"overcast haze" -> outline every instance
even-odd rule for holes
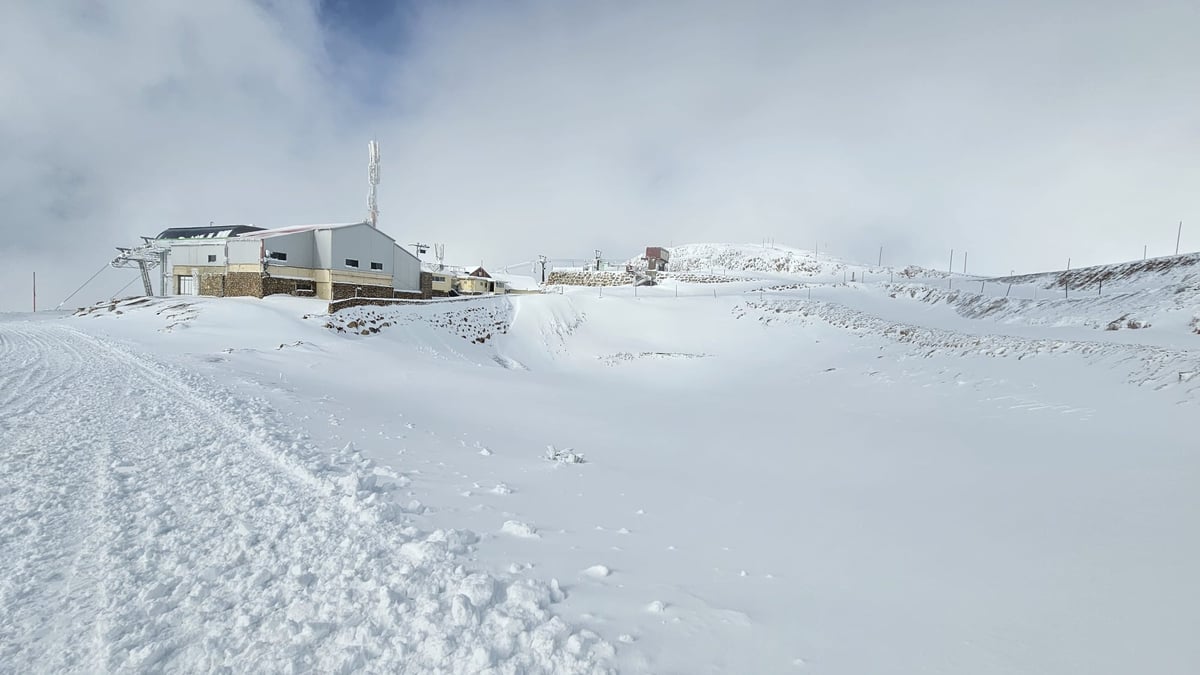
[[[382,146],[381,228],[402,242],[445,242],[448,261],[498,267],[537,256],[635,255],[646,244],[774,239],[805,248],[819,240],[844,258],[873,261],[882,243],[886,262],[945,266],[950,248],[969,251],[971,272],[1000,274],[1106,262],[1174,252],[1176,222],[1184,220],[1183,249],[1200,249],[1200,2],[1147,3],[621,2],[304,3],[215,0],[208,2],[5,2],[0,10],[0,220],[3,229],[0,310],[28,310],[30,274],[39,272],[39,307],[53,307],[124,246],[171,226],[242,223],[264,226],[361,220],[366,214],[366,141],[375,136]],[[136,273],[109,269],[70,306],[116,293]]]

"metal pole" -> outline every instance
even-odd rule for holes
[[[1147,258],[1147,253],[1148,245],[1144,245],[1143,260],[1144,262]]]
[[[882,265],[882,260],[883,246],[880,246],[879,252],[879,256],[878,265],[880,268]]]
[[[33,273],[33,312],[37,312],[37,293],[36,270]]]
[[[1069,282],[1070,278],[1069,275],[1071,263],[1070,257],[1068,260],[1066,272],[1064,276],[1064,287],[1065,299],[1069,299]]]
[[[948,288],[952,290],[952,276],[954,253],[953,249],[951,249],[950,258],[950,264],[948,268],[948,275],[949,273],[948,282]]]
[[[968,253],[964,251],[963,262],[963,270],[964,276],[967,272],[967,263]]]
[[[1180,221],[1177,232],[1177,242],[1175,252],[1176,255],[1179,255],[1180,244],[1182,225],[1182,221]]]

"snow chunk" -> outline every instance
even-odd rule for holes
[[[522,538],[538,539],[540,536],[534,527],[525,523],[514,520],[510,520],[505,522],[501,528],[501,532],[515,537]]]
[[[583,570],[582,574],[594,578],[603,578],[608,576],[611,574],[611,570],[607,566],[598,564]]]
[[[587,463],[583,454],[574,452],[572,448],[568,448],[561,450],[556,449],[554,445],[548,445],[545,455],[546,460],[562,464],[576,464]]]

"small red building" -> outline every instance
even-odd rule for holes
[[[647,247],[645,255],[648,265],[648,270],[659,271],[667,271],[670,255],[670,251],[662,247]]]

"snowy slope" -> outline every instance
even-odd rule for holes
[[[288,298],[128,302],[64,318],[11,317],[0,323],[7,393],[0,419],[4,456],[4,548],[0,557],[6,618],[0,625],[0,661],[38,670],[123,669],[144,665],[316,670],[566,672],[613,668],[632,673],[1191,673],[1200,656],[1190,629],[1200,623],[1199,544],[1185,535],[1198,525],[1200,337],[1186,328],[1187,293],[1148,277],[1103,300],[1004,297],[1008,285],[984,279],[984,292],[930,274],[895,280],[867,267],[868,282],[844,283],[840,261],[781,268],[745,246],[697,245],[694,265],[724,261],[741,282],[595,289],[427,306],[367,307],[325,316],[320,302]],[[1149,317],[1150,328],[1105,330],[1115,311]],[[108,633],[66,645],[94,617],[103,617]],[[66,372],[103,395],[63,394]],[[120,542],[97,569],[97,540]],[[403,588],[389,605],[369,588]],[[547,452],[582,457],[581,464],[549,461]],[[216,618],[201,597],[231,610]]]
[[[466,572],[462,564],[475,535],[455,530],[419,531],[407,523],[406,513],[422,507],[390,498],[412,479],[367,460],[349,444],[330,453],[312,446],[303,435],[283,430],[275,413],[258,400],[227,397],[199,379],[158,364],[59,323],[1,325],[3,372],[5,453],[0,463],[1,604],[0,661],[11,672],[161,670],[271,672],[413,671],[472,672],[594,672],[612,651],[591,633],[571,631],[546,611],[559,592],[551,585]]]

